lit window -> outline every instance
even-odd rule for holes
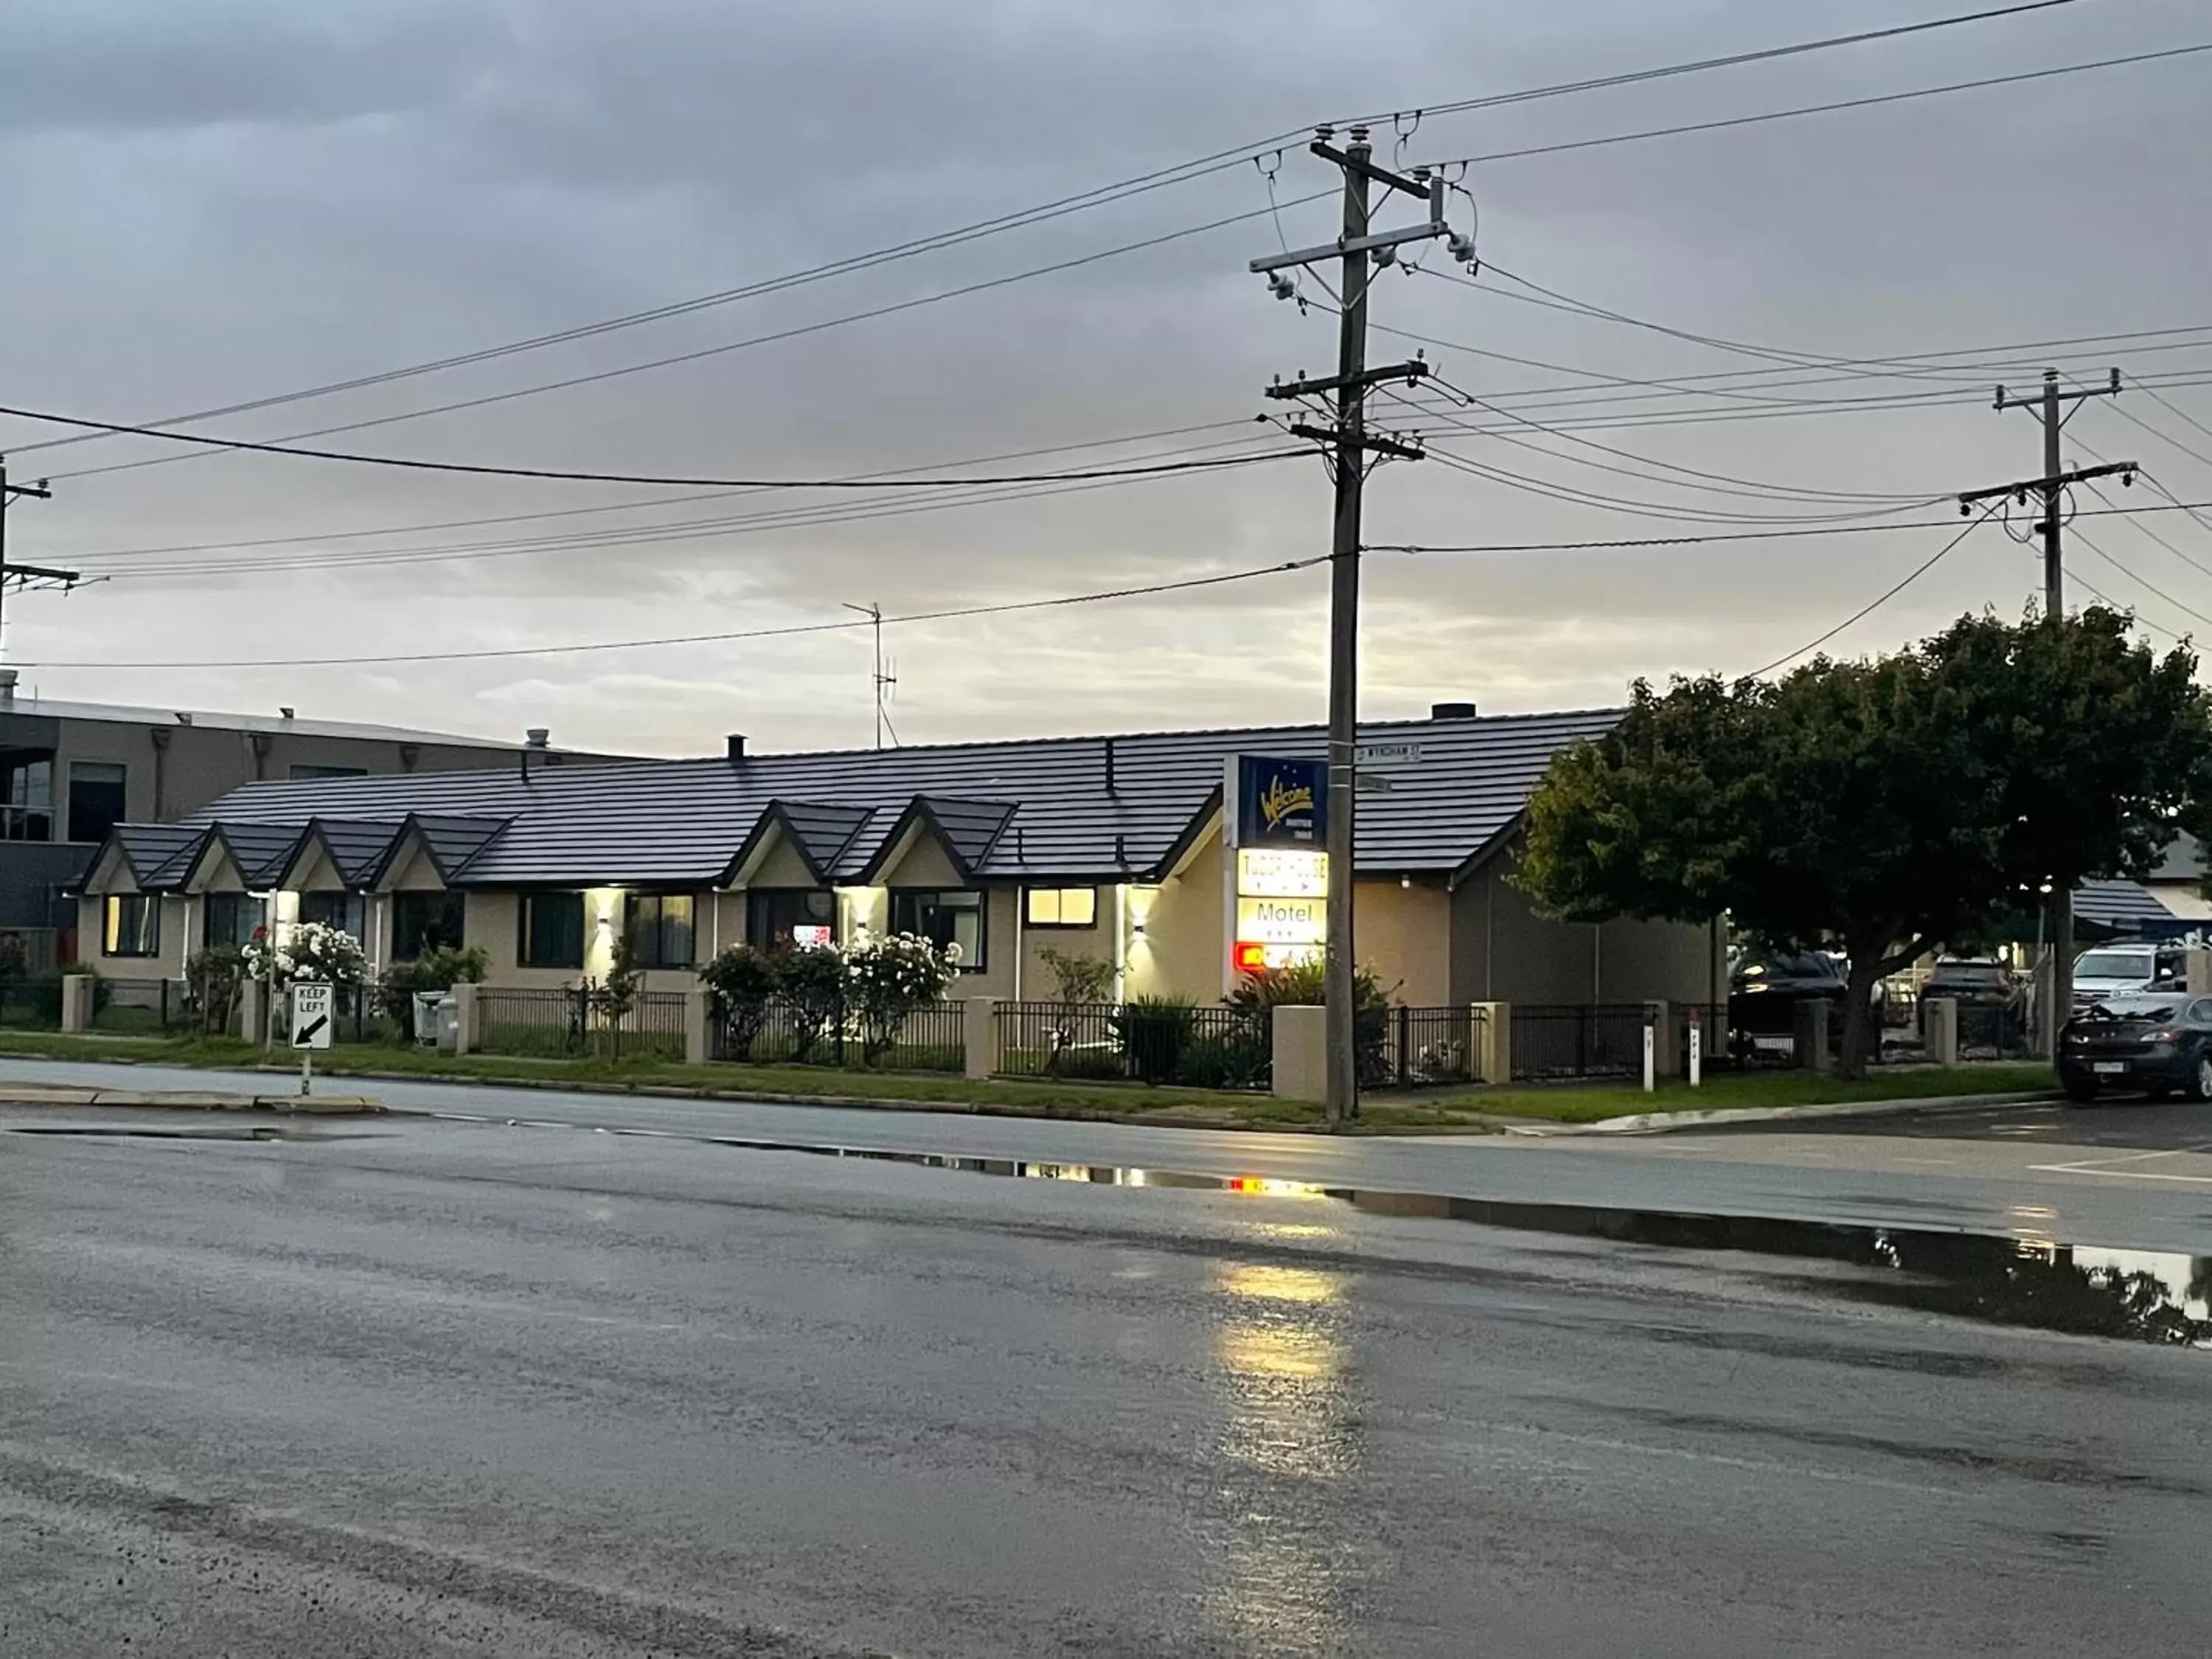
[[[1026,895],[1026,921],[1030,927],[1089,928],[1096,926],[1097,892],[1094,887],[1029,890]]]
[[[103,952],[109,957],[154,957],[160,952],[160,897],[152,894],[110,895],[104,899]]]

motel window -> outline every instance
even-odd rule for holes
[[[628,897],[626,927],[635,964],[641,968],[687,968],[693,964],[694,901],[690,895],[633,894]]]
[[[123,763],[80,761],[70,764],[66,839],[78,842],[104,842],[117,823],[125,818],[127,769]]]
[[[461,893],[439,890],[409,890],[394,895],[392,951],[396,961],[412,961],[439,948],[459,949],[464,942],[465,900]]]
[[[337,892],[309,892],[301,896],[298,918],[301,922],[318,924],[345,932],[357,939],[365,939],[365,897],[362,894]]]
[[[0,807],[0,830],[4,830],[4,839],[14,841],[48,842],[52,836],[52,761],[41,759],[9,763],[0,774],[0,798],[4,798],[4,805]]]
[[[896,890],[891,895],[891,931],[921,935],[943,948],[957,948],[958,969],[963,972],[980,972],[986,967],[986,894],[975,890]]]
[[[526,894],[521,902],[518,962],[521,967],[580,969],[583,965],[585,945],[585,897],[580,891]]]
[[[1097,924],[1097,889],[1091,887],[1028,890],[1025,898],[1026,925],[1033,928],[1091,928]]]
[[[264,902],[254,895],[234,893],[209,893],[204,899],[204,930],[206,947],[243,946],[251,941],[256,930],[264,925]]]
[[[763,951],[794,947],[805,948],[833,945],[836,941],[836,899],[834,892],[825,889],[761,889],[750,890],[747,895],[747,941],[754,949]]]
[[[154,894],[110,895],[104,899],[103,951],[109,957],[149,957],[160,954],[160,896]]]

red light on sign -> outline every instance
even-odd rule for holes
[[[1236,968],[1240,971],[1261,972],[1266,966],[1266,948],[1263,943],[1253,942],[1239,942],[1235,947],[1233,958]]]

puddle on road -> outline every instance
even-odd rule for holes
[[[1674,1250],[1745,1253],[1763,1257],[1826,1262],[1850,1270],[1833,1276],[1794,1275],[1788,1283],[1808,1292],[1995,1323],[2173,1346],[2212,1349],[2212,1257],[2076,1247],[2040,1237],[1838,1224],[1789,1219],[1507,1201],[1338,1187],[1258,1176],[1222,1176],[1141,1167],[1059,1164],[712,1137],[713,1144],[740,1149],[899,1164],[969,1174],[1094,1185],[1221,1192],[1258,1200],[1299,1200],[1382,1216],[1434,1219]]]
[[[356,1134],[311,1131],[276,1125],[249,1125],[198,1127],[156,1127],[127,1124],[39,1124],[0,1127],[0,1133],[26,1136],[238,1142],[256,1141],[317,1141],[367,1138]]]

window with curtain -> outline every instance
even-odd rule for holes
[[[300,896],[299,920],[302,922],[320,924],[348,933],[358,939],[365,939],[365,896],[357,893],[311,892]]]
[[[410,961],[440,948],[460,949],[464,942],[465,904],[463,894],[448,891],[403,891],[394,894],[392,950],[395,961]]]
[[[521,900],[518,962],[521,967],[580,969],[584,963],[586,930],[584,895],[580,892],[549,892],[526,894]]]
[[[686,968],[693,965],[694,901],[691,896],[634,893],[628,896],[625,927],[635,964],[641,968]]]
[[[154,894],[108,895],[104,901],[103,929],[103,951],[110,957],[154,957],[160,953],[160,896]]]
[[[241,946],[250,942],[256,930],[264,924],[264,902],[249,894],[216,892],[204,896],[204,942],[208,947]]]

